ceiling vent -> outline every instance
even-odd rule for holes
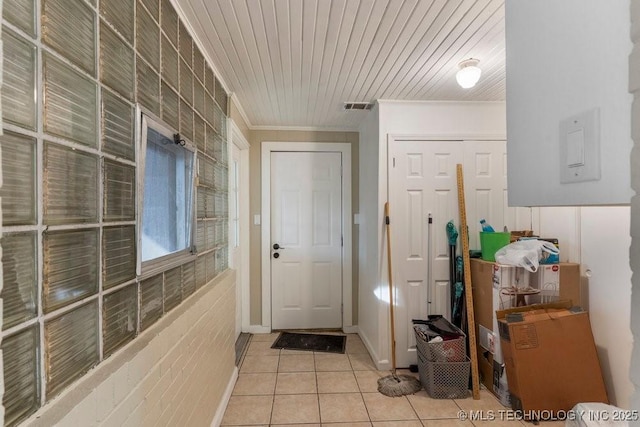
[[[373,106],[373,103],[365,102],[345,102],[344,105],[343,109],[347,111],[354,110],[371,110]]]

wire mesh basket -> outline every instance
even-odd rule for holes
[[[414,324],[414,330],[417,350],[423,357],[426,360],[434,362],[464,362],[467,356],[466,351],[466,335],[457,327],[444,319],[440,319],[448,324],[448,328],[458,334],[458,338],[453,338],[451,335],[443,337],[443,341],[437,342],[428,342],[434,338],[442,335],[424,324]]]
[[[470,364],[469,359],[465,357],[465,361],[461,362],[434,362],[427,360],[418,352],[418,364],[420,381],[427,393],[431,398],[442,399],[452,399],[465,398],[469,396],[469,386]]]

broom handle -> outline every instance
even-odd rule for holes
[[[392,369],[394,376],[396,371],[396,352],[395,333],[394,310],[393,290],[392,273],[391,235],[390,230],[389,207],[389,202],[386,202],[384,208],[385,219],[387,230],[387,249],[388,271],[390,316],[390,322],[391,328],[390,332],[391,338],[391,351]]]

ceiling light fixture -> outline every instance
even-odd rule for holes
[[[473,87],[478,81],[481,75],[481,70],[478,66],[479,60],[471,58],[470,59],[464,60],[459,63],[460,70],[456,74],[456,79],[459,85],[463,88],[467,89]]]

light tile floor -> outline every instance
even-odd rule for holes
[[[459,416],[460,411],[478,410],[489,411],[506,410],[490,392],[481,389],[481,399],[431,399],[424,390],[414,395],[392,398],[377,393],[377,379],[390,373],[377,370],[360,338],[355,334],[347,334],[346,354],[334,354],[270,349],[278,334],[252,335],[248,349],[240,367],[239,376],[222,421],[222,426],[268,426],[285,425],[289,426],[380,427],[394,426],[405,427],[439,427],[452,426],[469,427],[485,425],[495,427],[521,426],[529,424],[517,420],[473,421],[461,420]],[[544,427],[555,427],[564,426],[562,422],[542,423]],[[398,370],[404,375],[410,371]]]

